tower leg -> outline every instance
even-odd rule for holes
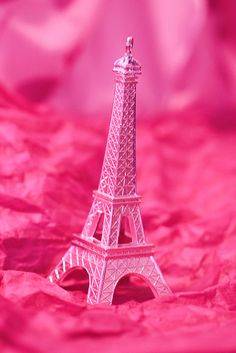
[[[132,212],[130,212],[130,215],[132,227],[133,238],[136,237],[135,241],[136,240],[138,244],[141,244],[145,242],[145,239],[143,225],[140,212],[140,209],[138,205],[137,205],[132,208]]]
[[[64,277],[71,271],[76,267],[79,266],[79,258],[77,262],[76,255],[76,248],[73,246],[71,246],[62,258],[61,260],[48,277],[50,281],[54,283],[58,283],[63,280]]]
[[[117,206],[118,207],[114,207],[110,205],[106,205],[105,207],[106,211],[104,214],[104,222],[102,236],[102,244],[105,246],[117,246],[119,238],[120,228],[121,217],[122,215],[121,211],[121,207]]]
[[[115,290],[117,284],[121,278],[127,275],[132,274],[142,277],[151,288],[153,293],[155,297],[171,297],[172,293],[164,279],[160,270],[152,255],[147,257],[139,258],[130,258],[127,264],[127,259],[111,259],[107,261],[103,276],[102,282],[100,287],[100,291],[97,303],[104,304],[112,304],[113,297]]]
[[[140,269],[139,273],[146,278],[150,285],[155,296],[156,297],[169,297],[173,296],[173,294],[167,284],[159,268],[159,267],[153,257],[154,256],[150,256],[148,259],[148,265],[146,268]]]
[[[82,234],[87,237],[93,237],[94,234],[96,230],[101,214],[101,209],[99,206],[99,201],[95,199],[93,202],[83,229]]]

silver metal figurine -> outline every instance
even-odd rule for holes
[[[71,271],[78,267],[83,267],[89,274],[89,287],[87,299],[88,304],[111,304],[117,283],[123,277],[129,274],[135,274],[142,277],[150,286],[155,296],[171,296],[171,292],[153,256],[154,252],[154,245],[146,243],[140,211],[140,197],[136,192],[136,86],[138,77],[141,73],[141,65],[132,57],[133,38],[128,36],[126,44],[126,53],[114,63],[115,83],[115,90],[112,114],[102,170],[98,190],[93,193],[94,200],[81,234],[74,234],[71,246],[49,277],[50,282],[59,282]],[[122,219],[127,219],[130,228],[131,242],[122,244],[121,230]],[[100,239],[98,235],[98,225],[103,219]]]

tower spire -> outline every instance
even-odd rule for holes
[[[51,282],[59,282],[71,269],[81,266],[87,270],[90,280],[89,285],[88,300],[90,304],[100,303],[111,304],[115,287],[120,278],[130,273],[135,273],[144,278],[150,285],[156,296],[169,296],[171,293],[153,257],[154,251],[154,246],[146,243],[140,211],[140,197],[136,192],[136,87],[138,77],[141,73],[141,65],[132,57],[133,37],[128,37],[126,43],[126,52],[121,58],[115,61],[113,70],[115,74],[115,89],[112,113],[102,170],[98,190],[93,192],[94,199],[81,235],[75,235],[71,246],[49,278]],[[130,244],[123,244],[120,236],[122,223],[124,219],[128,222],[130,231]],[[98,237],[98,226],[102,222],[102,234]]]
[[[127,37],[126,44],[126,52],[127,54],[131,54],[132,52],[133,45],[134,41],[132,36],[128,36],[130,37]]]

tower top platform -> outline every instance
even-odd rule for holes
[[[134,77],[141,74],[141,66],[137,60],[133,58],[132,54],[133,42],[133,37],[127,37],[126,45],[126,49],[125,53],[122,57],[115,61],[113,70],[116,74]]]

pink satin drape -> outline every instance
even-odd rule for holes
[[[235,57],[235,32],[234,15],[235,5],[232,0],[221,1],[189,0],[147,0],[122,0],[118,1],[98,0],[63,1],[57,0],[34,2],[30,0],[20,1],[3,1],[0,10],[0,41],[1,45],[0,62],[0,82],[10,89],[15,91],[31,100],[43,102],[61,110],[82,115],[91,116],[98,113],[106,114],[111,102],[113,89],[113,78],[111,72],[114,60],[122,54],[126,36],[132,34],[135,39],[135,55],[144,67],[139,90],[139,108],[140,116],[153,116],[158,112],[168,109],[182,109],[187,106],[200,103],[210,109],[217,109],[221,106],[235,105],[236,80]]]

